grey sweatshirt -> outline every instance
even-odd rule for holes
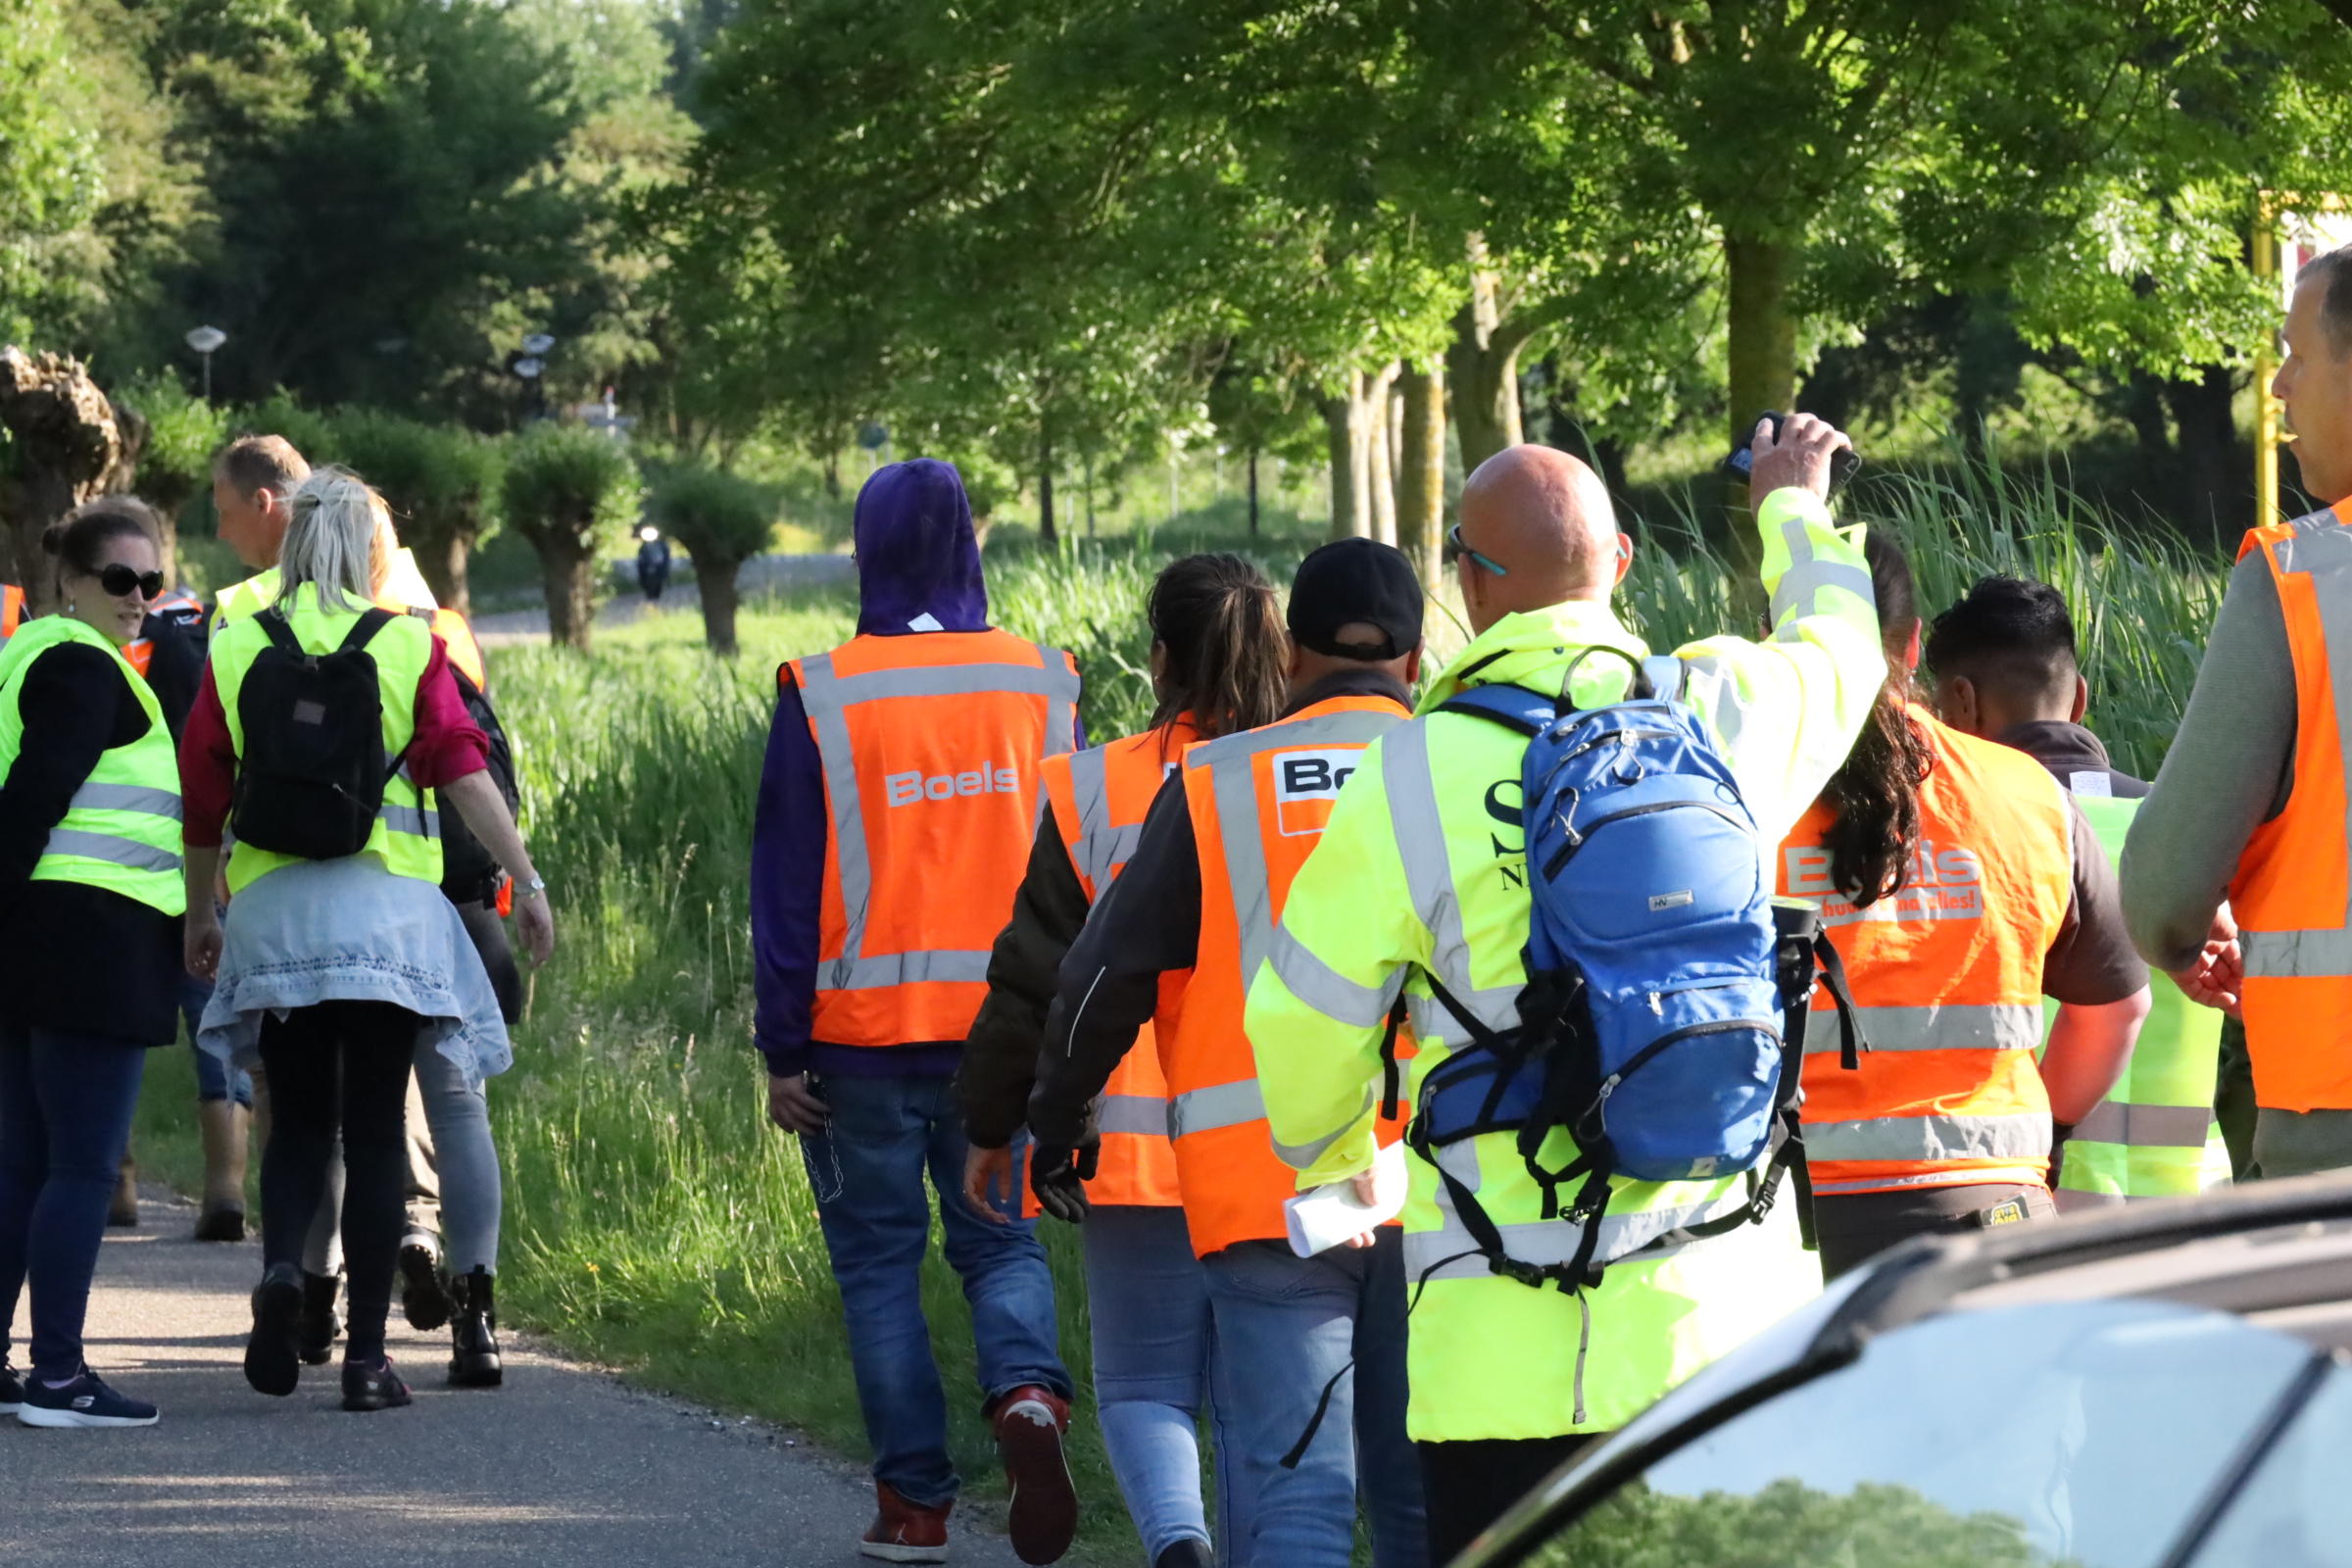
[[[2132,937],[2142,956],[2162,970],[2180,970],[2195,959],[2254,828],[2283,811],[2292,784],[2298,697],[2278,590],[2265,560],[2250,552],[2234,567],[2184,715],[2150,795],[2132,822],[2121,865],[2123,901]]]

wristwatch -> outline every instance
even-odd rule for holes
[[[534,895],[545,896],[547,885],[541,876],[534,874],[527,884],[522,885],[520,891],[525,897]]]

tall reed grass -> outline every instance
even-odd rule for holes
[[[562,947],[537,982],[515,1067],[491,1093],[510,1174],[508,1298],[521,1317],[672,1390],[798,1425],[847,1454],[864,1452],[838,1304],[797,1146],[764,1122],[762,1071],[750,1048],[752,968],[746,908],[750,840],[777,661],[843,641],[856,622],[849,598],[819,595],[745,607],[740,660],[712,660],[692,614],[662,615],[600,639],[594,655],[529,648],[497,655],[495,694],[519,745],[529,836],[558,901]],[[2052,485],[1997,477],[1960,482],[1882,480],[1847,510],[1894,527],[1910,546],[1926,608],[1941,608],[1986,570],[2023,571],[2058,583],[2076,609],[2093,690],[2093,717],[2126,768],[2151,774],[2172,735],[2224,577],[2224,564],[2080,511]],[[1133,731],[1150,709],[1142,605],[1158,564],[1200,540],[990,552],[995,613],[1011,630],[1076,652],[1087,683],[1083,713],[1097,739]],[[1645,545],[1620,600],[1624,612],[1659,647],[1734,626],[1732,580],[1723,562],[1687,539],[1672,553]],[[973,1383],[968,1323],[956,1281],[934,1255],[923,1281],[936,1350],[950,1388],[956,1461],[982,1500],[1001,1494]],[[1073,1454],[1087,1507],[1080,1555],[1098,1560],[1138,1554],[1084,1401]],[[1049,1224],[1065,1357],[1088,1387],[1087,1317],[1074,1233]],[[1312,540],[1253,541],[1261,565],[1280,583]]]

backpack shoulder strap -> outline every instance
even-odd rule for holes
[[[1669,656],[1652,656],[1642,662],[1642,672],[1647,676],[1657,700],[1678,701],[1683,698],[1686,665],[1680,658]]]
[[[1556,705],[1548,698],[1513,684],[1494,684],[1464,688],[1439,707],[1435,711],[1464,713],[1492,720],[1530,738],[1542,734],[1556,718]]]
[[[255,614],[253,618],[272,646],[298,658],[309,657],[293,633],[282,608],[274,604]]]
[[[358,651],[364,649],[381,629],[395,618],[394,613],[379,607],[371,607],[363,613],[344,638],[338,648],[339,652]]]

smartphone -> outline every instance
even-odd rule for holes
[[[1827,499],[1834,499],[1858,469],[1861,459],[1849,446],[1833,452]],[[1753,457],[1751,440],[1736,446],[1719,466],[1719,470],[1726,478],[1744,484],[1750,480]],[[1770,422],[1772,435],[1777,444],[1786,422],[1786,416],[1776,412],[1768,412],[1760,417]]]

